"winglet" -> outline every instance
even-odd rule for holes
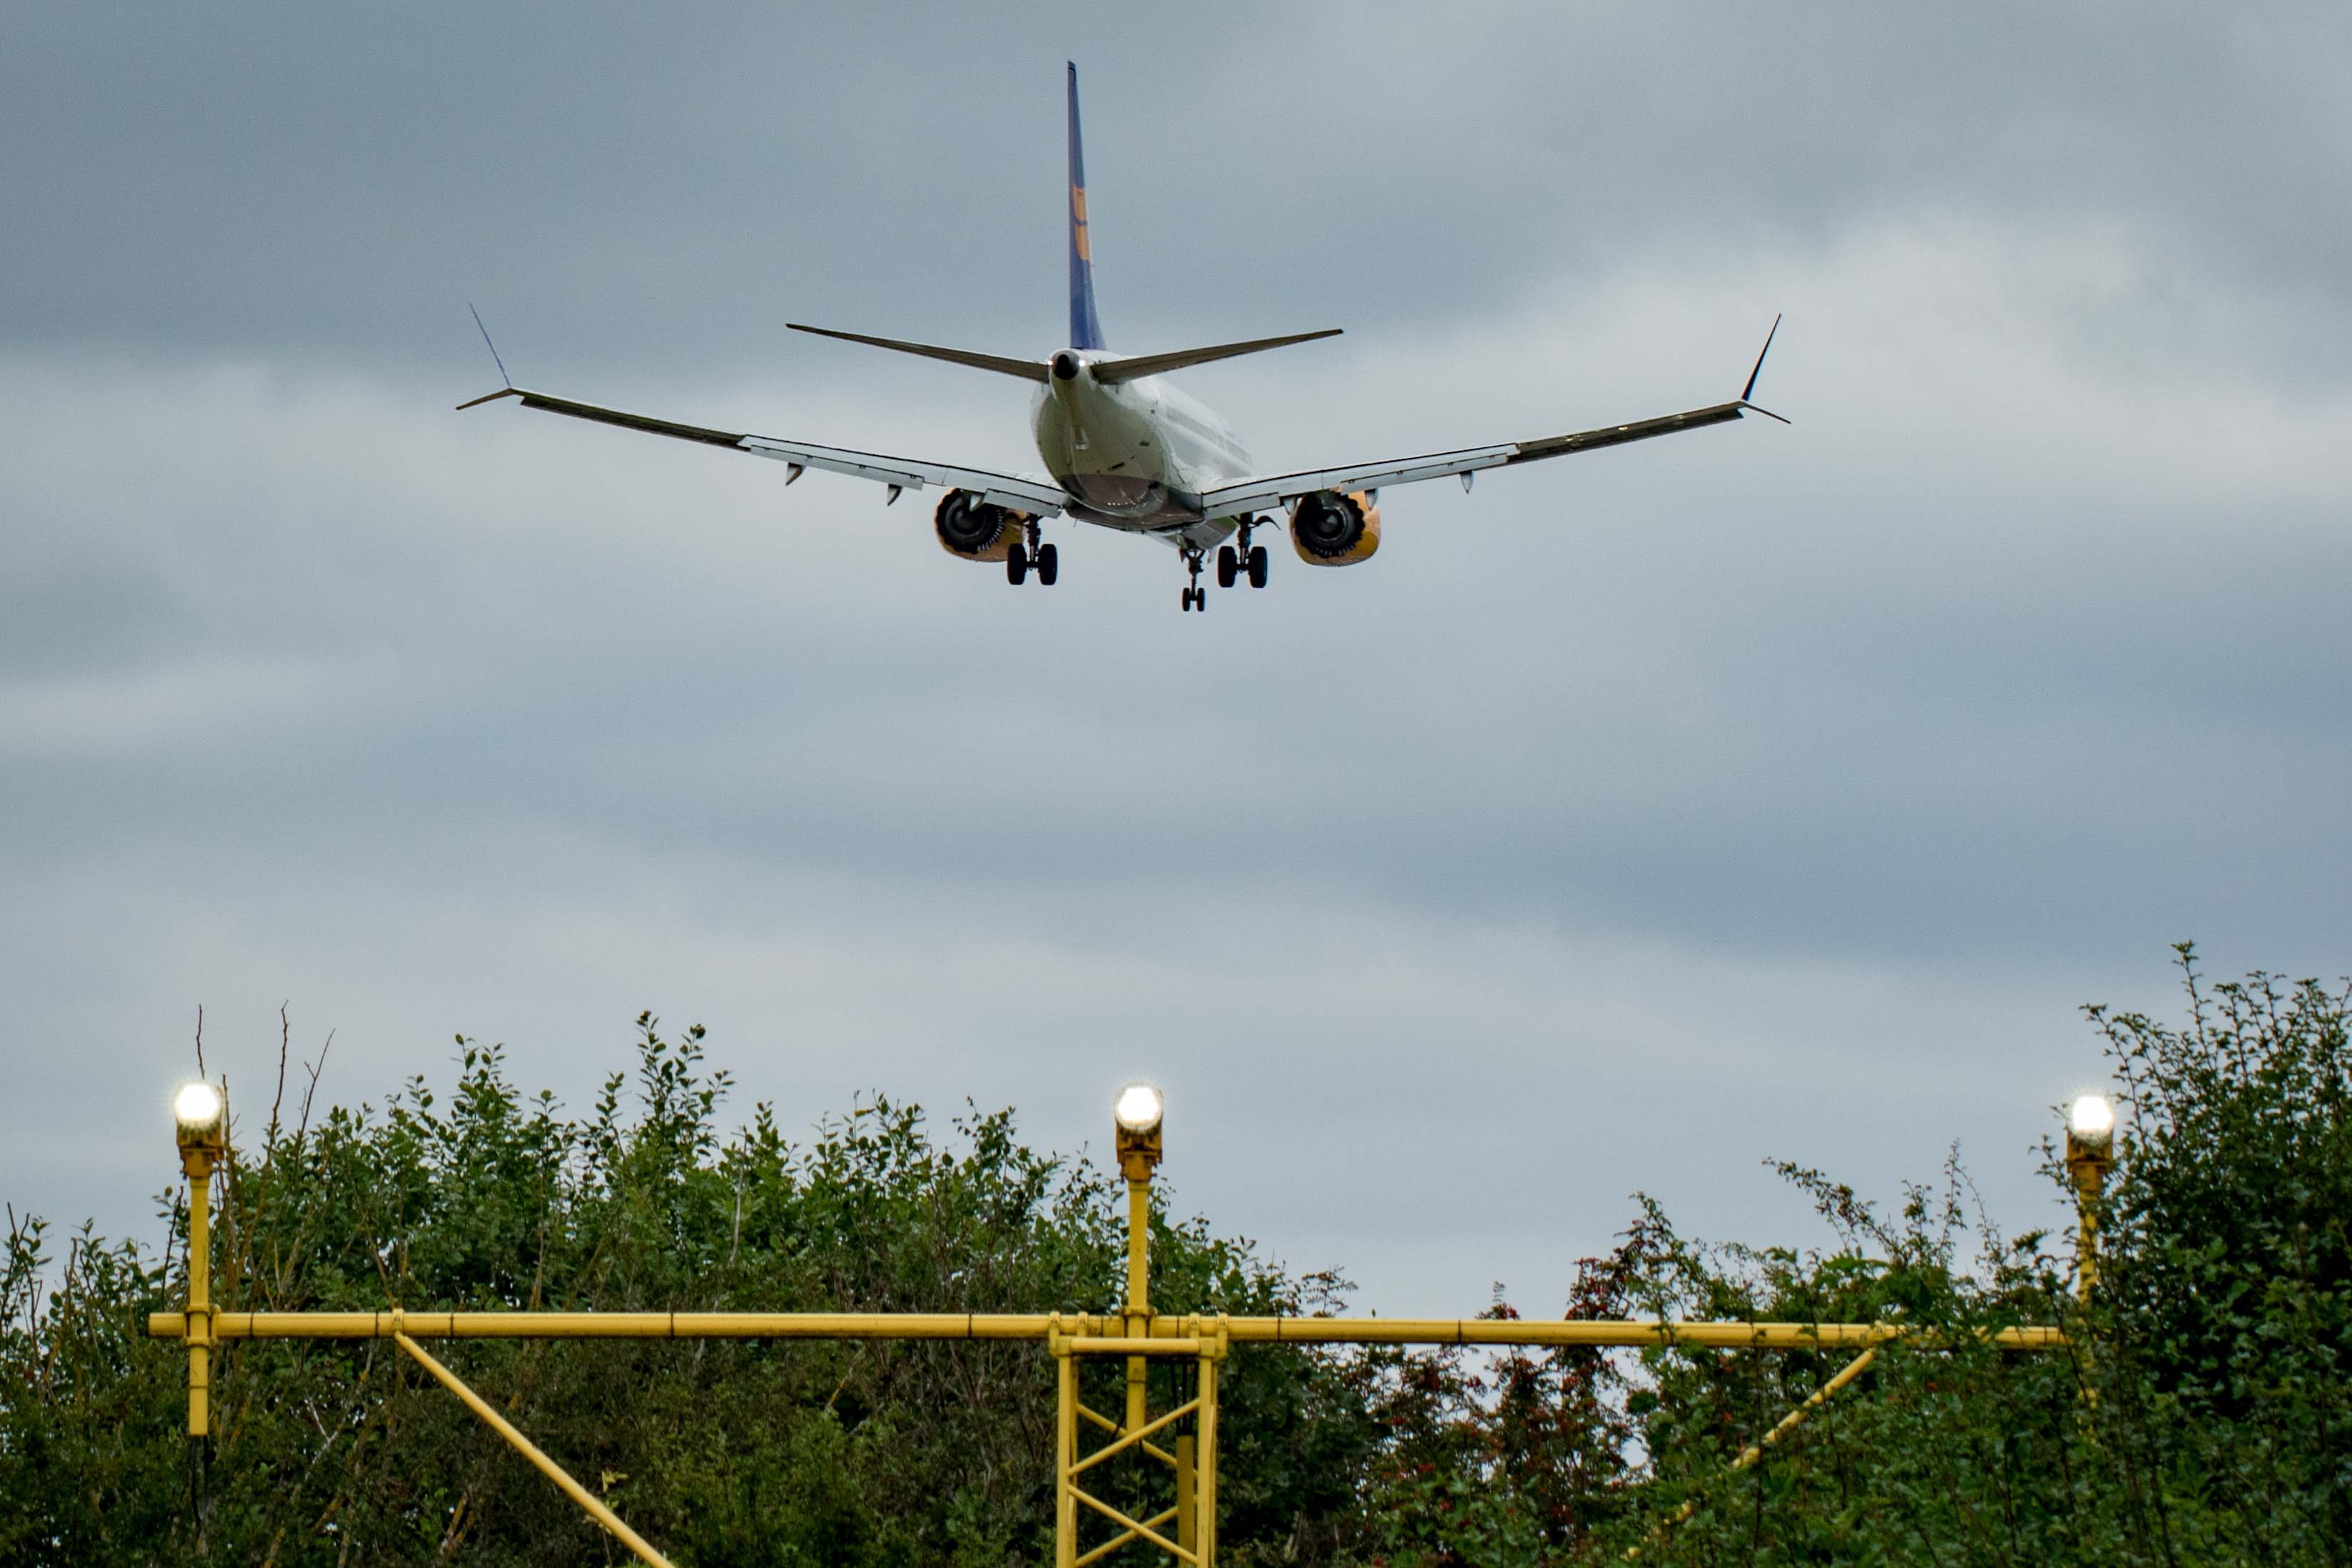
[[[1739,400],[1740,406],[1786,424],[1790,422],[1784,417],[1754,405],[1749,401],[1765,359],[1775,337],[1782,317],[1777,313],[1774,321],[1744,388]]]
[[[1746,402],[1750,398],[1766,356],[1777,333],[1777,329],[1782,318],[1780,314],[1776,313],[1775,321],[1768,334],[1767,342],[1761,350],[1741,395],[1741,402]]]
[[[503,363],[502,358],[490,337],[477,308],[468,300],[468,309],[500,373],[503,384],[509,388],[512,387],[511,378]]]
[[[500,373],[503,384],[501,391],[457,405],[458,412],[495,399],[517,394],[502,359],[488,333],[477,308],[468,300],[468,309]]]

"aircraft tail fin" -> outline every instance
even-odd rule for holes
[[[1082,351],[1098,351],[1106,347],[1097,313],[1092,276],[1081,136],[1076,68],[1074,62],[1067,63],[1067,137],[1069,202],[1069,252],[1070,347]]]

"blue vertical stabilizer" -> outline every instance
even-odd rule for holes
[[[1067,79],[1069,227],[1070,347],[1083,351],[1100,350],[1106,347],[1097,313],[1092,277],[1076,65],[1070,62]]]

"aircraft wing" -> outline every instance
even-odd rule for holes
[[[1468,476],[1483,469],[1538,460],[1672,434],[1738,419],[1749,411],[1779,417],[1741,399],[1678,414],[1543,438],[1253,479],[1221,487],[1203,495],[1203,518],[1213,520],[1276,508],[1296,497],[1312,492],[1365,490],[1452,476]]]
[[[933,485],[978,492],[990,503],[1045,517],[1059,516],[1069,501],[1066,492],[1049,481],[911,458],[833,447],[695,426],[579,402],[510,386],[459,405],[460,410],[509,396],[520,399],[524,407],[740,451],[789,464],[787,484],[809,468],[887,484],[893,503],[901,491]]]
[[[1777,316],[1739,397],[1722,404],[1634,422],[1535,439],[1315,470],[1249,479],[1206,492],[1202,498],[1204,521],[1275,508],[1297,497],[1319,491],[1362,491],[1449,476],[1461,476],[1466,489],[1472,475],[1483,469],[1545,459],[1738,420],[1750,411],[1784,423],[1789,422],[1749,401],[1780,323]]]

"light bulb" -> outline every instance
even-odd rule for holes
[[[1161,1121],[1164,1107],[1162,1096],[1157,1089],[1146,1084],[1134,1084],[1123,1089],[1116,1100],[1114,1110],[1115,1120],[1120,1128],[1131,1133],[1145,1134],[1156,1129]]]
[[[2074,1141],[2089,1149],[2104,1149],[2111,1142],[2116,1122],[2114,1108],[2105,1096],[2093,1093],[2080,1096],[2073,1103],[2068,1113],[2068,1131]]]
[[[222,1115],[223,1104],[220,1095],[208,1082],[197,1081],[186,1084],[177,1093],[173,1101],[173,1112],[180,1130],[193,1135],[209,1134],[216,1130]]]

